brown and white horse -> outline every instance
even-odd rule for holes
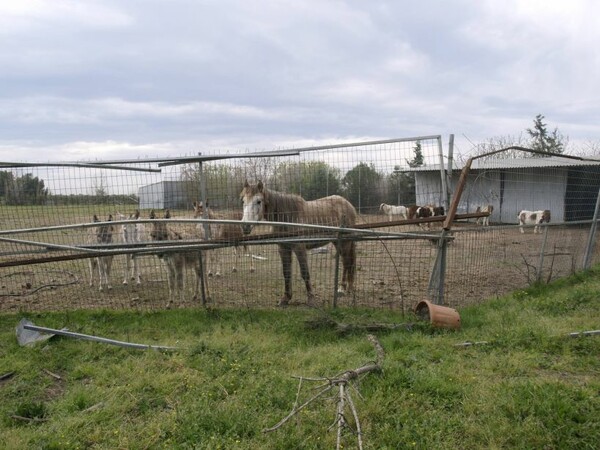
[[[357,222],[357,212],[350,202],[341,196],[334,195],[311,201],[307,201],[298,195],[273,191],[266,188],[260,180],[257,184],[249,184],[247,180],[240,195],[243,205],[242,229],[245,234],[250,234],[254,225],[246,222],[263,221],[313,224],[336,227],[342,226],[351,227]],[[305,283],[309,306],[314,299],[308,264],[307,249],[322,246],[323,244],[286,243],[278,244],[284,278],[284,293],[279,302],[280,307],[288,304],[292,297],[291,279],[292,261],[292,251],[296,256],[300,267],[301,275]],[[343,271],[340,292],[353,291],[356,271],[356,246],[354,241],[333,242],[342,259]],[[286,231],[286,226],[273,227],[274,231]]]
[[[520,228],[520,232],[524,233],[523,225],[535,225],[534,229],[534,233],[538,233],[539,229],[539,225],[543,223],[550,223],[551,215],[550,210],[541,210],[533,211],[521,210],[517,216],[519,221]]]
[[[483,226],[489,226],[489,218],[492,213],[494,209],[493,205],[489,204],[485,205],[477,206],[476,213],[488,213],[488,215],[484,217],[478,217],[476,221],[477,225],[481,224]]]

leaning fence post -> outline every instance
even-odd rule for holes
[[[597,227],[597,223],[600,209],[600,190],[599,190],[592,222],[591,225],[586,250],[584,257],[583,265],[583,269],[589,269],[595,241],[595,236]]]

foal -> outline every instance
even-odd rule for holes
[[[99,290],[103,291],[105,286],[107,290],[113,289],[110,280],[110,273],[112,264],[113,256],[109,255],[110,256],[101,256],[89,259],[89,269],[90,271],[89,284],[91,288],[94,283],[94,273],[97,267],[99,275]],[[105,224],[97,227],[92,237],[92,243],[103,245],[111,244],[113,241],[114,226],[111,224]],[[97,215],[93,215],[93,222],[100,222]],[[109,215],[108,220],[109,222],[113,220],[113,216]]]
[[[242,229],[239,225],[224,223],[222,224],[210,224],[210,235],[211,239],[226,241],[236,241],[244,236]],[[242,220],[242,213],[238,212],[229,214],[218,214],[212,211],[206,201],[206,209],[202,202],[193,202],[194,212],[194,218],[203,218],[205,209],[209,220]],[[221,265],[219,252],[220,248],[209,251],[209,258],[211,265],[216,268],[214,274],[211,268],[208,269],[207,276],[212,276],[221,277]],[[237,243],[233,248],[235,258],[232,272],[237,272],[236,261],[239,265],[240,258],[240,254]],[[206,241],[207,237],[205,234],[204,224],[198,224],[201,235]],[[251,262],[250,273],[255,271],[253,258],[251,258]],[[242,244],[245,253],[247,251],[247,246]]]
[[[167,307],[171,306],[176,297],[179,297],[179,301],[183,303],[185,294],[185,268],[189,267],[193,268],[196,278],[193,300],[198,298],[200,279],[201,275],[200,264],[200,251],[186,252],[179,251],[163,253],[156,255],[166,264],[168,275],[169,299]],[[174,241],[183,240],[183,236],[179,233],[169,228],[165,222],[153,222],[150,234],[152,240],[157,241]],[[167,208],[164,215],[164,219],[172,218],[170,212]],[[150,219],[158,219],[153,209],[150,214]]]

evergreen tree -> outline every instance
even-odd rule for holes
[[[547,131],[547,126],[544,122],[545,117],[539,113],[534,120],[534,127],[526,130],[531,139],[530,146],[533,150],[543,151],[548,153],[561,154],[565,151],[565,140],[556,127],[551,133]],[[532,155],[539,157],[543,155]]]

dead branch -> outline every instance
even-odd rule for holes
[[[58,380],[60,380],[62,379],[60,375],[57,374],[52,372],[47,369],[44,368],[43,371],[50,376]]]
[[[381,370],[385,355],[384,350],[377,338],[373,335],[369,334],[367,338],[374,348],[376,353],[376,361],[368,363],[358,368],[345,371],[331,378],[320,378],[294,377],[299,379],[299,384],[294,404],[290,413],[275,425],[269,428],[263,429],[264,433],[275,431],[281,427],[304,408],[321,397],[334,388],[339,387],[338,398],[336,409],[336,419],[333,425],[337,425],[337,449],[342,448],[342,442],[343,430],[350,428],[344,412],[347,404],[355,421],[358,446],[359,450],[363,448],[362,433],[358,413],[352,399],[348,388],[353,386],[349,382],[356,379],[360,376],[372,372],[376,372]],[[321,390],[305,402],[298,406],[298,399],[303,381],[326,382]]]

